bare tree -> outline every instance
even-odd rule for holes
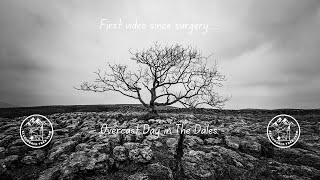
[[[105,72],[103,73],[99,70],[95,73],[97,77],[96,81],[92,84],[85,82],[77,89],[85,91],[103,92],[108,91],[115,91],[120,93],[125,96],[139,100],[142,105],[149,109],[149,113],[157,113],[156,106],[163,106],[172,105],[176,103],[181,103],[184,107],[193,108],[205,105],[209,105],[213,107],[222,107],[228,98],[223,98],[217,93],[215,87],[222,87],[222,82],[226,80],[225,76],[220,74],[217,68],[217,63],[212,67],[207,67],[207,59],[210,57],[204,57],[198,49],[189,46],[185,47],[178,44],[164,47],[155,42],[154,45],[148,49],[132,53],[132,60],[139,64],[139,69],[134,72],[128,70],[128,66],[119,64],[109,65],[110,73]],[[147,91],[150,95],[150,101],[147,103],[142,96],[142,90]]]

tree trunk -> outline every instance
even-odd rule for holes
[[[156,107],[154,103],[155,102],[150,102],[150,106],[148,112],[149,114],[158,115],[158,113],[156,109]]]
[[[153,115],[158,116],[158,113],[156,109],[155,102],[156,96],[156,92],[155,88],[152,88],[151,91],[151,97],[149,110],[149,114]]]

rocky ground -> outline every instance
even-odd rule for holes
[[[293,147],[285,149],[276,148],[269,141],[266,134],[266,126],[275,114],[270,113],[261,115],[253,114],[214,114],[206,115],[182,113],[162,113],[161,118],[149,119],[140,112],[121,113],[117,112],[76,112],[74,113],[59,113],[47,116],[51,121],[54,127],[54,136],[49,145],[40,149],[34,149],[25,145],[20,138],[19,130],[20,124],[26,116],[12,119],[0,118],[0,179],[34,179],[43,180],[66,179],[128,179],[132,180],[163,179],[288,179],[292,180],[307,179],[320,179],[320,113],[313,114],[295,115],[301,126],[301,135],[299,140]],[[119,134],[109,135],[100,133],[102,124],[105,124],[112,128],[135,129],[137,125],[147,124],[152,128],[160,131],[160,135],[139,133],[133,134]],[[197,124],[210,129],[215,129],[215,133],[211,134],[192,133],[183,135],[177,132],[176,124],[183,124],[185,128],[193,127]],[[171,129],[173,134],[164,134],[164,129]]]

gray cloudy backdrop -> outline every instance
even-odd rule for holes
[[[155,41],[165,44],[178,43],[197,46],[203,53],[208,55],[213,52],[212,62],[217,59],[221,71],[229,77],[224,90],[227,94],[232,94],[232,99],[227,103],[226,108],[320,108],[320,98],[320,1],[304,0],[258,1],[254,0],[232,1],[184,1],[180,0],[154,1],[149,0],[131,1],[78,1],[25,1],[5,0],[0,2],[0,101],[23,106],[62,104],[98,104],[139,103],[133,100],[111,92],[102,94],[77,91],[73,89],[73,85],[78,85],[83,81],[89,81],[95,78],[93,72],[99,68],[106,67],[106,62],[118,62],[132,64],[128,50],[147,48]],[[103,30],[99,29],[101,17],[118,24],[120,18],[126,23],[134,23],[136,18],[143,23],[165,23],[169,24],[184,23],[207,23],[211,26],[220,26],[219,32],[212,30],[205,34],[199,32],[189,33],[182,31],[155,31]]]

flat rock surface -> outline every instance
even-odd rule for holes
[[[0,118],[0,179],[35,179],[44,180],[67,179],[193,179],[298,179],[312,180],[320,179],[320,113],[298,114],[294,115],[301,127],[301,133],[299,141],[293,146],[285,149],[277,148],[270,143],[266,134],[268,122],[277,114],[271,111],[267,113],[248,112],[244,113],[230,113],[193,114],[181,112],[160,113],[160,119],[145,119],[142,112],[88,112],[58,113],[46,116],[53,124],[55,132],[51,141],[47,146],[39,149],[34,149],[27,146],[21,141],[19,130],[20,124],[27,116],[10,119],[6,118]],[[115,133],[103,131],[105,126],[111,129],[119,129],[124,131]]]

